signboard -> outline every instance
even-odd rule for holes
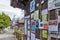
[[[48,38],[48,31],[45,29],[43,29],[42,32],[42,38]]]
[[[34,20],[38,20],[39,18],[39,10],[38,10],[34,12]]]
[[[32,0],[30,3],[30,12],[33,12],[35,9],[35,0]]]

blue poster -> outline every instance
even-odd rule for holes
[[[36,21],[32,20],[32,31],[35,31],[36,27]]]
[[[32,0],[30,3],[30,12],[33,12],[35,9],[35,0]]]

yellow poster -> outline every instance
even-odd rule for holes
[[[42,38],[47,38],[48,37],[48,33],[47,30],[42,30]]]
[[[42,15],[42,22],[46,22],[47,20],[47,15]]]
[[[34,12],[34,20],[38,20],[39,18],[39,10],[38,10]]]

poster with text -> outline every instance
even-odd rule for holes
[[[38,10],[34,12],[34,20],[38,20],[39,18],[39,10]]]
[[[48,24],[46,22],[44,25],[44,29],[48,29]]]
[[[47,15],[42,15],[42,22],[46,22],[47,20]]]
[[[35,0],[32,0],[30,3],[30,12],[33,12],[35,9]]]
[[[36,21],[34,20],[31,21],[32,31],[35,31],[36,27]]]
[[[46,29],[42,29],[42,38],[48,38],[48,31]]]
[[[58,26],[56,25],[49,25],[48,30],[50,33],[57,33],[58,31]]]

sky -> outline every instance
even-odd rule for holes
[[[23,14],[24,16],[24,10],[22,10],[18,8],[14,8],[10,6],[10,0],[0,0],[0,13],[3,12],[4,12],[8,15],[9,15],[12,20],[15,14],[16,15],[15,18],[21,17],[20,18],[20,19],[24,17]]]

